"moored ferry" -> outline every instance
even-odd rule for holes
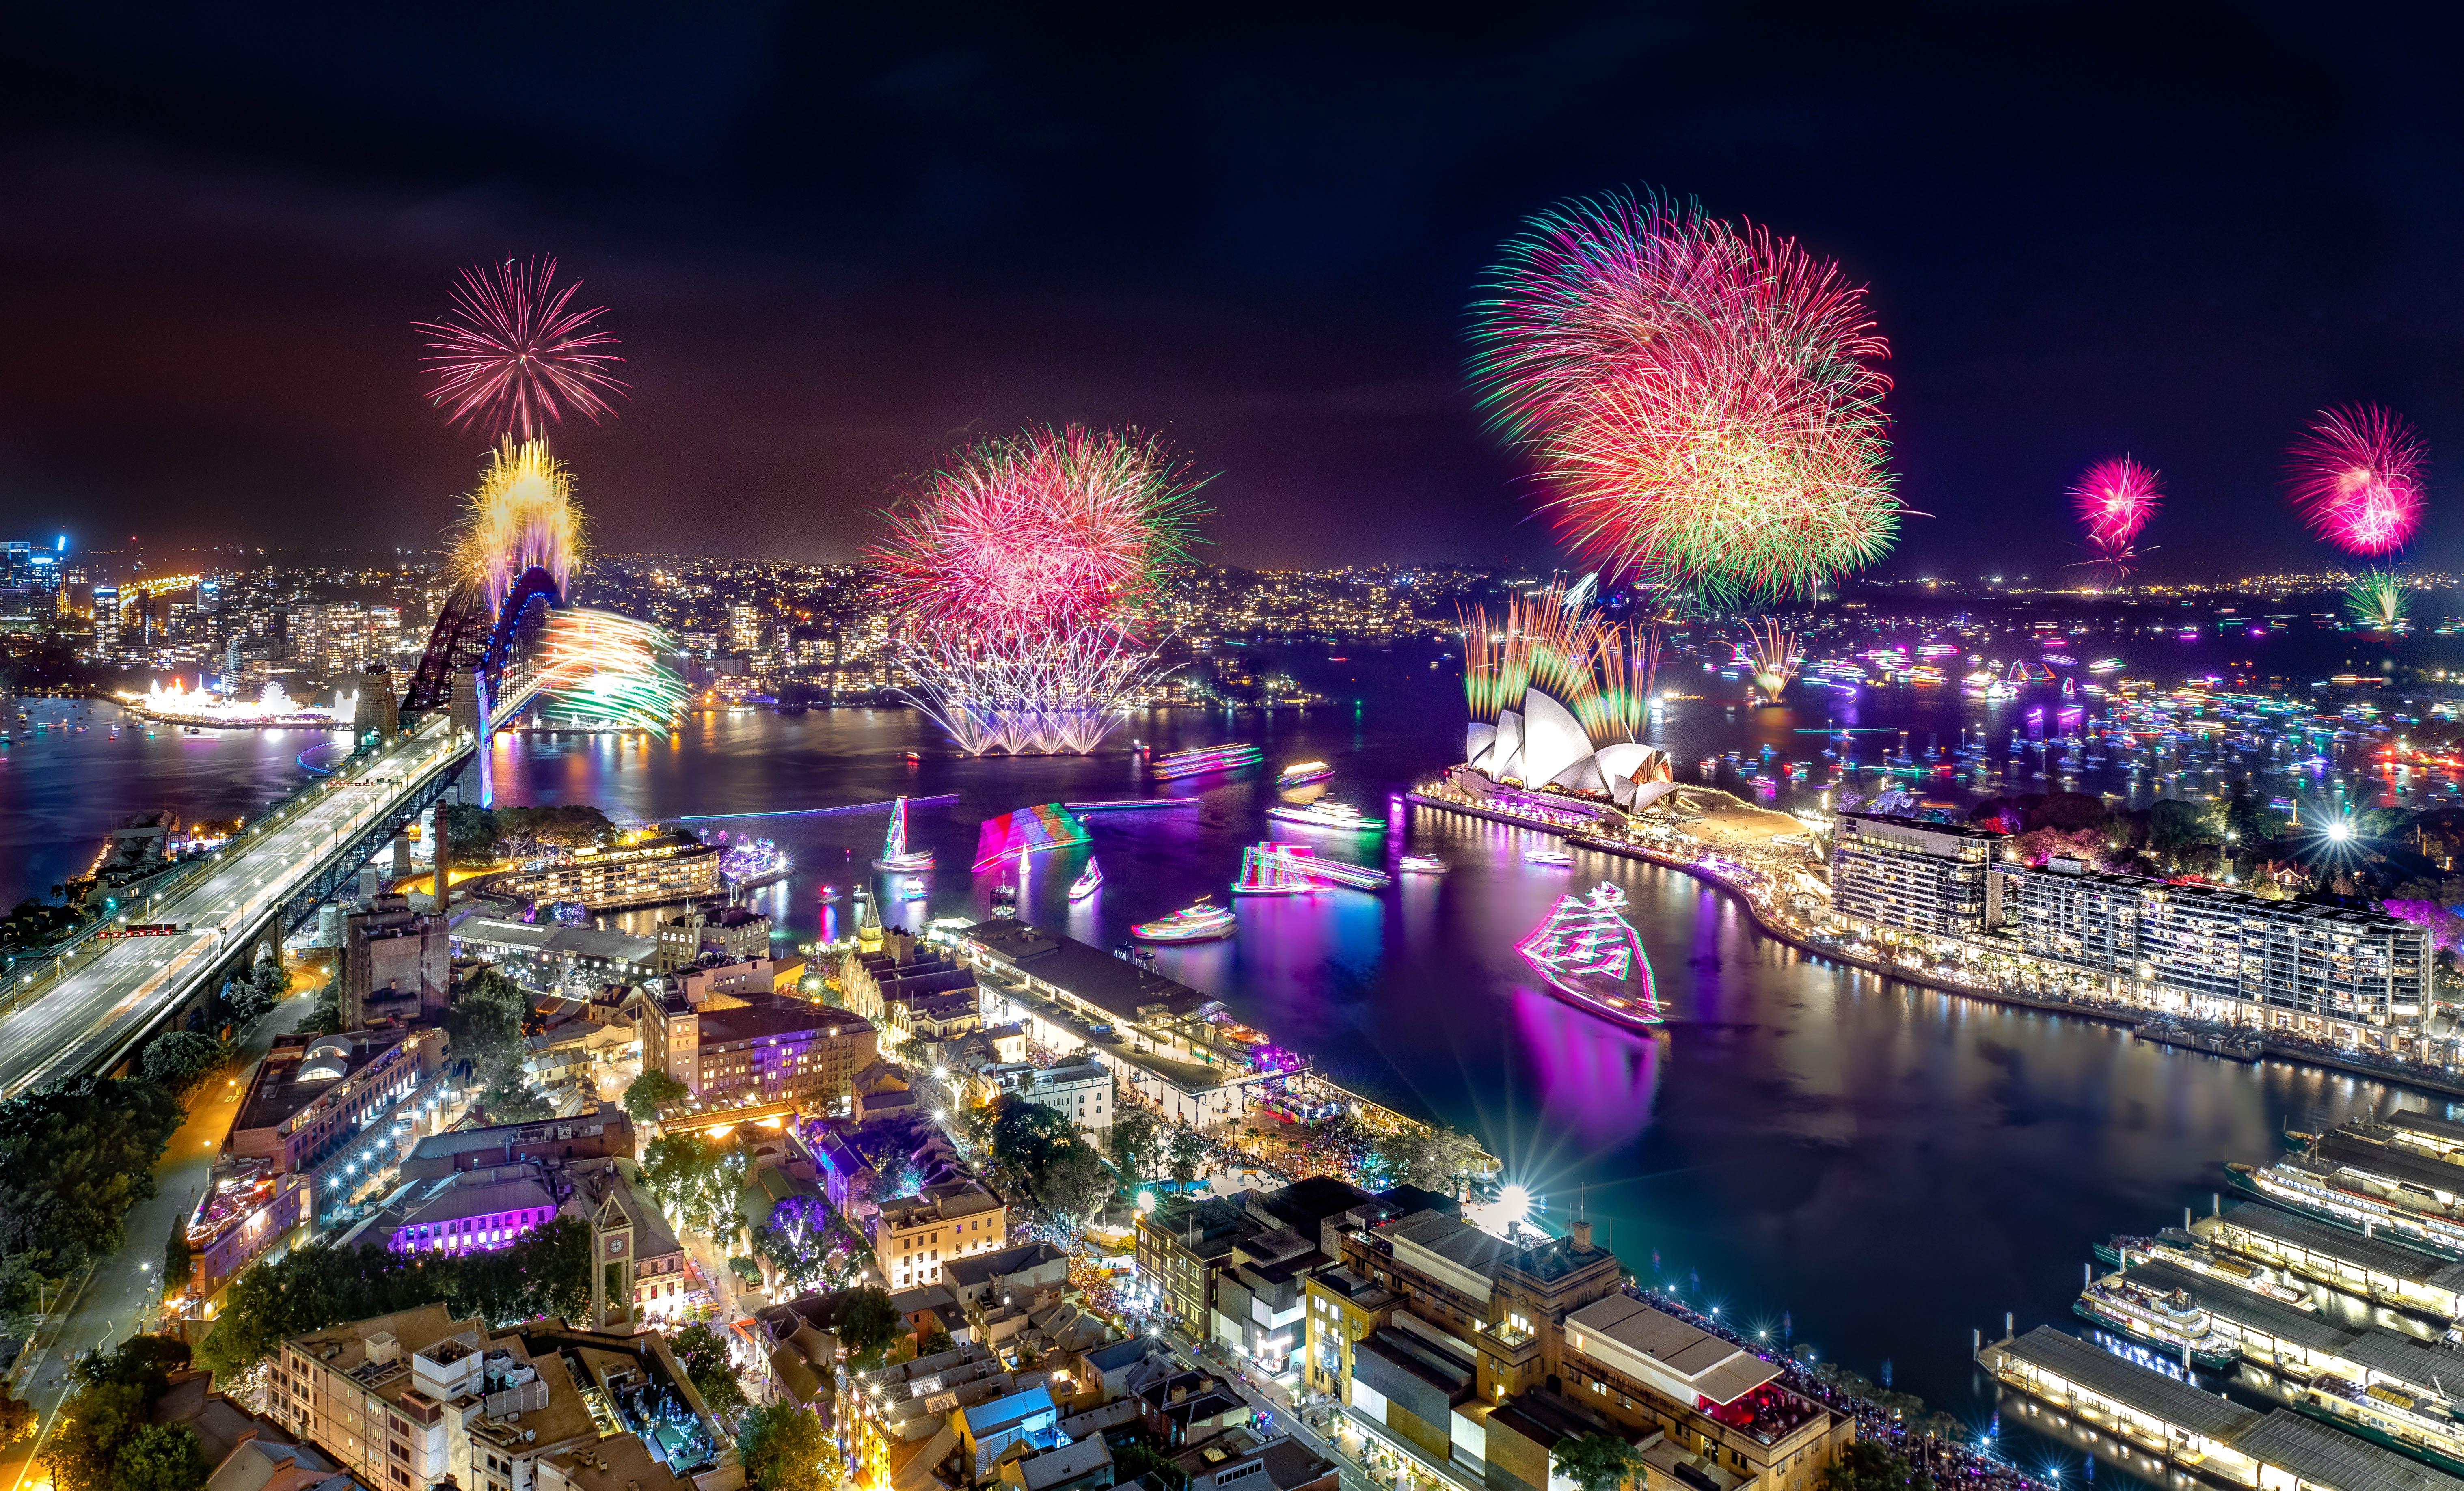
[[[2385,1234],[2453,1255],[2464,1255],[2464,1167],[2339,1132],[2321,1135],[2306,1152],[2287,1156],[2264,1168],[2235,1162],[2227,1166],[2233,1181],[2271,1200],[2330,1218],[2367,1235]]]

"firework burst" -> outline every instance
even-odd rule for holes
[[[1561,533],[1584,559],[1721,605],[1806,594],[1888,552],[1902,514],[1886,469],[1884,342],[1873,326],[1862,293],[1833,265],[1755,226],[1732,227],[1671,200],[1650,195],[1576,202],[1534,219],[1528,234],[1508,244],[1475,310],[1473,378],[1494,428],[1533,453]]]
[[[1152,650],[1140,640],[1169,569],[1187,557],[1201,482],[1153,437],[1070,427],[979,440],[912,484],[886,518],[886,534],[869,550],[921,703],[968,750],[1088,752],[1126,714],[1126,696],[1152,672]]]
[[[2428,447],[2406,421],[2375,406],[2350,406],[2320,412],[2306,434],[2290,449],[2290,500],[2316,536],[2358,555],[2387,555],[2404,547],[2417,528],[2425,496],[2423,477]]]
[[[1778,703],[1787,685],[1797,673],[1801,661],[1801,650],[1797,638],[1775,618],[1762,618],[1749,625],[1754,666],[1754,681],[1771,703]]]
[[[424,362],[434,377],[429,395],[454,426],[475,420],[529,440],[570,407],[594,421],[614,414],[605,396],[626,389],[610,369],[624,360],[610,351],[618,339],[596,326],[605,307],[573,308],[581,281],[558,287],[554,257],[522,261],[509,257],[497,265],[465,268],[450,291],[451,308],[442,321],[412,323],[430,338]]]
[[[2093,543],[2127,549],[2154,514],[2162,499],[2157,471],[2125,456],[2098,462],[2085,471],[2072,489],[2073,504]]]
[[[2373,570],[2365,572],[2346,591],[2347,607],[2357,624],[2385,630],[2395,630],[2405,619],[2409,599],[2402,583],[2389,572]]]
[[[1464,685],[1474,719],[1494,720],[1506,710],[1521,708],[1527,689],[1536,688],[1567,703],[1595,745],[1639,740],[1647,723],[1656,676],[1660,638],[1648,625],[1635,630],[1575,614],[1563,604],[1561,592],[1553,590],[1511,598],[1500,615],[1476,606],[1460,612],[1465,647]]]
[[[466,581],[482,586],[492,607],[501,603],[515,581],[531,567],[542,568],[555,579],[560,596],[568,594],[570,578],[581,567],[585,554],[582,513],[573,500],[571,470],[552,455],[544,440],[517,442],[508,436],[494,452],[477,487],[468,497],[464,518],[453,535],[452,564]]]
[[[605,611],[568,608],[549,612],[538,664],[540,691],[557,697],[572,713],[627,730],[666,731],[687,712],[691,698],[680,677],[664,659],[679,650],[674,637],[650,624]]]

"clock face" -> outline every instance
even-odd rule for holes
[[[626,1240],[622,1236],[609,1238],[607,1241],[607,1251],[611,1257],[622,1255],[626,1249]]]

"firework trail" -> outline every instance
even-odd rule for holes
[[[1754,680],[1771,703],[1778,703],[1787,685],[1797,673],[1801,661],[1801,650],[1796,636],[1785,628],[1777,618],[1762,618],[1748,625],[1754,660]]]
[[[540,433],[569,406],[595,422],[613,411],[604,395],[623,392],[626,386],[609,370],[624,360],[609,351],[618,339],[594,325],[605,308],[571,306],[582,282],[557,287],[555,258],[521,261],[509,257],[498,265],[465,268],[450,291],[451,308],[441,321],[412,323],[430,338],[423,362],[434,377],[429,395],[456,426],[474,419],[527,440]]]
[[[537,666],[541,692],[556,696],[575,714],[630,730],[666,731],[686,713],[690,704],[689,691],[665,658],[678,652],[676,639],[653,625],[605,611],[569,608],[549,612]]]
[[[2374,406],[2349,406],[2321,412],[2290,451],[2289,500],[2315,535],[2355,555],[2387,555],[2403,547],[2415,533],[2423,505],[2427,446],[2402,418]]]
[[[1186,559],[1200,481],[1154,438],[1069,426],[977,441],[913,483],[888,515],[885,535],[869,551],[921,703],[968,751],[1089,751],[1126,715],[1125,697],[1151,674],[1153,652],[1139,638],[1171,566]]]
[[[1806,594],[1888,552],[1902,513],[1886,468],[1884,342],[1873,326],[1862,292],[1830,264],[1756,226],[1733,227],[1672,200],[1651,195],[1575,202],[1534,218],[1527,234],[1508,244],[1475,310],[1473,379],[1493,428],[1534,456],[1561,533],[1585,559],[1723,605]]]
[[[585,554],[583,516],[573,500],[571,470],[552,455],[544,440],[517,442],[507,436],[494,452],[477,488],[468,496],[464,517],[453,535],[451,565],[465,581],[482,587],[492,607],[500,604],[516,581],[532,566],[544,569],[554,578],[561,597],[568,594],[571,576],[581,567]]]
[[[2393,631],[2405,619],[2409,600],[2404,586],[2391,573],[2374,570],[2365,572],[2345,591],[2348,608],[2357,624]]]
[[[1460,609],[1465,649],[1464,686],[1474,718],[1494,721],[1505,710],[1521,708],[1527,689],[1536,688],[1567,704],[1595,746],[1640,739],[1648,719],[1661,643],[1656,628],[1645,626],[1635,630],[1571,613],[1560,591],[1552,590],[1510,598],[1503,613],[1492,614],[1481,606]]]

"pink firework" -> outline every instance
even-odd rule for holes
[[[2425,497],[2423,477],[2428,447],[2403,419],[2375,406],[2349,406],[2322,411],[2290,451],[2289,499],[2316,535],[2356,555],[2384,555],[2404,547],[2417,528]]]
[[[2156,511],[2161,495],[2156,471],[2125,456],[2101,461],[2087,470],[2071,491],[2077,511],[2086,527],[2092,545],[2110,551],[2126,550]]]
[[[431,335],[425,362],[436,378],[429,395],[458,425],[476,418],[530,440],[570,406],[594,421],[614,412],[603,394],[622,392],[626,386],[608,370],[624,359],[602,349],[616,345],[615,336],[594,326],[605,307],[573,308],[580,281],[558,288],[554,257],[520,261],[510,257],[494,267],[476,266],[462,271],[451,292],[451,307],[442,322],[414,322],[415,329]]]

